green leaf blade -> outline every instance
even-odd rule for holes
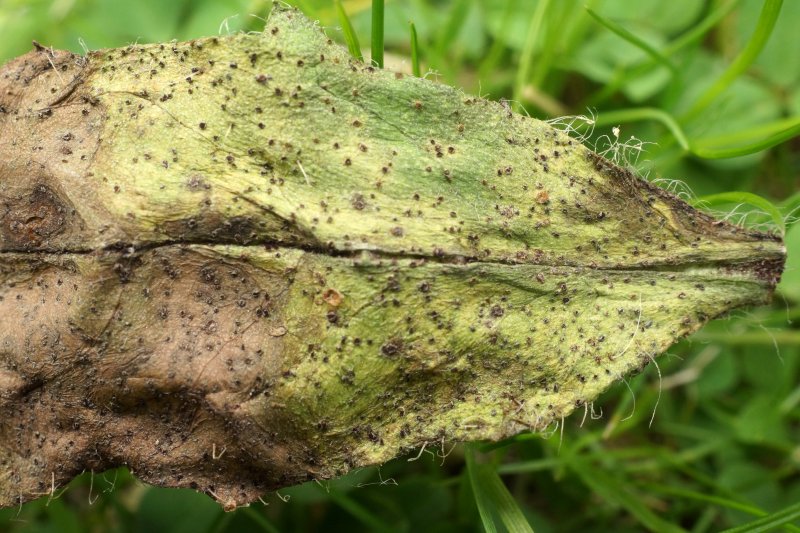
[[[372,5],[372,27],[371,50],[371,61],[379,68],[384,68],[384,0],[373,0]]]
[[[340,0],[335,0],[335,4],[339,21],[341,25],[346,44],[351,55],[359,61],[363,61],[363,56],[357,36],[350,20]]]
[[[469,446],[466,453],[467,470],[478,510],[485,529],[487,533],[494,533],[498,530],[495,521],[495,515],[510,533],[533,533],[533,530],[525,517],[494,468],[489,465],[478,463],[475,457],[475,450]]]

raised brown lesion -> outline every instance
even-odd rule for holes
[[[2,198],[0,217],[0,241],[4,249],[27,250],[41,247],[51,237],[63,232],[74,210],[48,186],[43,184],[37,184],[25,195],[9,198]]]

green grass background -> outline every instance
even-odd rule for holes
[[[387,68],[412,71],[409,20],[415,23],[422,74],[492,99],[509,99],[516,108],[545,119],[567,114],[596,118],[588,143],[635,166],[645,177],[748,225],[785,233],[790,260],[772,306],[742,311],[714,323],[668,352],[642,374],[610,389],[594,406],[594,413],[576,413],[548,435],[523,435],[495,445],[428,447],[418,457],[400,458],[382,467],[359,470],[339,480],[298,486],[264,497],[264,503],[226,515],[202,493],[146,487],[124,470],[87,475],[22,508],[0,511],[0,531],[164,531],[179,532],[333,530],[464,531],[496,530],[577,531],[717,531],[738,526],[741,531],[800,530],[800,224],[792,224],[800,208],[800,0],[387,0],[385,7],[385,59]],[[271,3],[264,0],[0,0],[0,62],[30,50],[32,41],[74,51],[198,37],[239,30],[260,31]],[[332,37],[344,43],[340,14],[331,0],[290,1],[321,22]],[[371,1],[349,0],[341,3],[368,58],[371,40]]]

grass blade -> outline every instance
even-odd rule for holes
[[[497,473],[510,474],[516,474],[537,472],[554,469],[559,466],[563,462],[557,458],[545,458],[541,459],[521,462],[510,462],[499,465],[497,469]]]
[[[482,522],[487,533],[495,533],[497,529],[494,518],[495,514],[510,533],[533,533],[533,530],[502,481],[494,468],[489,465],[481,464],[476,461],[474,448],[470,445],[466,450],[467,470],[474,496]]]
[[[752,193],[739,191],[731,191],[701,197],[696,199],[691,202],[693,206],[702,208],[728,204],[747,204],[759,208],[769,215],[781,231],[781,233],[785,233],[785,223],[782,215],[779,209],[771,202],[762,197]]]
[[[730,0],[729,2],[719,7],[711,12],[694,26],[665,47],[662,53],[664,56],[669,57],[686,46],[700,40],[739,4],[741,0]]]
[[[722,533],[757,533],[771,531],[778,527],[800,519],[800,502],[782,510],[744,525],[726,530]]]
[[[373,0],[372,2],[371,57],[372,61],[378,68],[383,68],[384,64],[384,0]]]
[[[438,37],[436,44],[437,46],[437,53],[441,56],[443,56],[460,32],[469,13],[469,10],[472,4],[472,0],[455,0],[454,4],[450,11],[447,21]]]
[[[496,533],[497,531],[492,513],[492,508],[488,498],[483,488],[482,478],[480,470],[482,466],[475,463],[474,452],[468,444],[465,452],[466,464],[468,474],[475,502],[486,533]]]
[[[763,151],[788,141],[800,135],[800,120],[796,120],[795,124],[764,138],[758,137],[759,140],[729,148],[716,148],[712,145],[700,142],[694,149],[694,153],[698,156],[708,159],[717,159],[738,157]],[[745,133],[753,133],[751,130]]]
[[[663,48],[659,54],[667,59],[685,47],[701,39],[737,6],[740,0],[730,0],[727,4],[723,5],[710,13],[693,27]],[[593,107],[604,101],[617,92],[627,82],[650,72],[658,65],[658,61],[650,57],[636,64],[632,69],[620,70],[618,75],[609,83],[587,101],[585,107]]]
[[[692,338],[700,342],[712,342],[722,344],[728,344],[738,346],[754,346],[761,345],[770,346],[777,343],[781,346],[785,346],[789,347],[793,346],[800,347],[800,332],[783,330],[773,331],[765,330],[763,331],[753,331],[737,332],[736,335],[732,335],[728,332],[707,332],[701,331],[694,334]]]
[[[499,63],[507,47],[507,33],[502,33],[496,36],[488,52],[484,54],[478,67],[478,80],[484,80],[488,79],[496,72]],[[509,27],[511,24],[516,13],[516,4],[517,0],[507,0],[503,12],[501,19],[501,27]]]
[[[673,487],[668,485],[654,484],[647,484],[647,487],[653,490],[681,497],[698,501],[706,502],[736,510],[759,517],[769,517],[768,513],[757,507],[743,503],[730,499],[698,492],[678,487]],[[793,532],[800,532],[800,528],[787,524],[786,529]]]
[[[736,510],[759,517],[767,516],[766,512],[757,507],[730,499],[699,492],[679,487],[654,483],[648,483],[646,486],[647,489],[688,499],[710,503]]]
[[[784,212],[784,220],[788,227],[789,226],[797,222],[800,211],[800,192],[797,192],[785,200],[781,204],[782,211]]]
[[[602,114],[596,119],[595,126],[650,120],[661,122],[670,132],[683,150],[703,159],[722,159],[739,157],[763,151],[792,139],[800,135],[800,119],[795,118],[788,121],[784,120],[768,124],[758,128],[714,138],[693,142],[688,139],[682,127],[672,115],[660,109],[643,107],[612,111]],[[726,140],[743,138],[744,142],[733,147],[718,147]],[[757,140],[750,142],[745,142],[755,138]],[[782,128],[776,132],[777,126]]]
[[[378,531],[393,531],[394,529],[361,504],[350,497],[344,492],[336,490],[331,490],[327,494],[332,501],[359,521],[371,530]],[[319,490],[324,490],[321,486]]]
[[[246,516],[251,519],[251,521],[258,525],[261,530],[267,533],[279,533],[280,530],[274,525],[264,516],[251,507],[242,508],[242,513]],[[234,515],[230,514],[228,515],[232,516]]]
[[[724,91],[730,86],[733,81],[746,71],[746,70],[758,56],[766,43],[773,30],[782,6],[783,0],[765,0],[755,31],[744,49],[728,68],[698,99],[684,115],[683,119],[690,119],[695,117],[706,108]]]
[[[417,33],[416,28],[413,22],[409,22],[410,32],[411,54],[412,68],[412,72],[415,77],[421,77],[421,72],[419,58],[419,49]]]
[[[633,108],[609,112],[598,116],[595,125],[598,126],[628,122],[633,122],[645,120],[655,120],[662,123],[673,135],[678,144],[686,151],[691,152],[692,150],[691,144],[680,126],[674,118],[668,113],[662,110],[655,108]]]
[[[337,13],[348,49],[353,57],[360,61],[363,61],[363,57],[358,39],[351,22],[341,3],[341,0],[335,0],[335,2]]]
[[[761,139],[778,134],[788,129],[800,126],[800,116],[793,116],[795,117],[784,118],[761,124],[752,126],[746,129],[737,131],[730,133],[719,134],[699,139],[697,143],[704,146],[743,145],[751,142],[755,139]]]
[[[545,89],[545,82],[548,76],[554,74],[553,63],[556,57],[557,51],[565,36],[561,32],[566,30],[571,20],[575,19],[574,11],[568,2],[557,2],[550,5],[543,26],[543,33],[539,53],[528,82],[535,89],[540,89],[544,92],[549,92],[550,86]],[[566,110],[562,112],[557,114],[565,114]]]
[[[520,58],[513,93],[513,98],[515,109],[519,110],[523,90],[530,77],[533,55],[539,36],[542,31],[544,18],[549,6],[550,0],[540,0],[537,6],[529,25],[523,49]]]
[[[640,49],[648,55],[654,60],[668,68],[674,75],[678,75],[677,69],[667,57],[640,38],[619,24],[602,16],[586,6],[587,13],[602,25],[623,39]]]
[[[626,488],[621,481],[609,475],[605,472],[584,461],[577,460],[571,465],[572,469],[584,483],[588,487],[597,495],[609,502],[625,509],[644,526],[653,531],[666,532],[684,532],[685,530],[660,518],[643,503],[639,495],[633,493]]]

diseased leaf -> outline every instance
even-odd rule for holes
[[[783,268],[784,248],[780,238],[720,222],[607,161],[545,123],[435,83],[375,69],[353,59],[296,11],[276,8],[263,33],[97,51],[84,58],[40,47],[0,69],[0,505],[7,507],[49,492],[82,471],[126,465],[148,483],[202,489],[229,508],[250,502],[269,489],[338,475],[354,467],[380,463],[425,443],[504,438],[526,430],[538,431],[582,406],[624,375],[641,369],[671,345],[717,315],[768,300]]]

